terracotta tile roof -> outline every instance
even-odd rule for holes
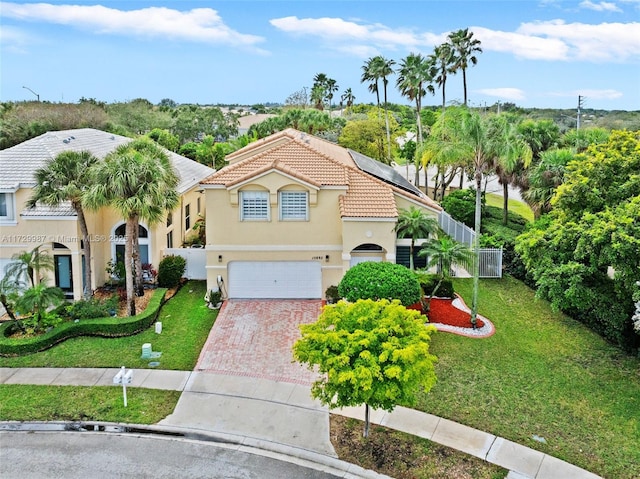
[[[439,205],[426,197],[419,197],[380,180],[359,169],[347,149],[313,136],[292,129],[288,129],[251,144],[227,156],[230,164],[212,175],[201,183],[205,185],[217,185],[229,188],[250,180],[269,171],[276,170],[318,187],[329,186],[344,186],[348,191],[340,197],[340,213],[342,217],[353,217],[394,218],[399,216],[394,195],[400,195],[432,209],[441,210]]]

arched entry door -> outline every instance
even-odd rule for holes
[[[384,260],[386,251],[381,246],[376,244],[366,243],[367,244],[362,244],[353,249],[350,254],[351,258],[350,263],[350,267],[354,266],[359,263],[367,261],[373,261],[380,262]]]

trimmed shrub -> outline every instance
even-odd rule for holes
[[[98,318],[111,316],[113,311],[117,311],[118,305],[118,296],[114,293],[110,298],[102,300],[94,297],[87,300],[79,300],[70,305],[63,306],[59,311],[55,311],[61,316],[70,320],[77,320]]]
[[[402,265],[385,262],[362,262],[348,270],[338,286],[339,296],[353,303],[359,299],[368,299],[377,300],[386,299],[390,300],[397,299],[405,306],[413,305],[421,299],[421,292],[420,285],[414,273]]]
[[[61,342],[74,337],[83,336],[117,337],[130,336],[138,333],[150,327],[156,320],[167,290],[158,288],[154,293],[145,310],[137,315],[125,318],[113,317],[90,319],[77,322],[66,322],[46,333],[38,336],[27,338],[10,338],[18,327],[15,321],[8,321],[0,326],[0,356],[17,356],[35,353],[48,349]]]
[[[186,260],[182,257],[178,255],[168,255],[162,259],[159,265],[158,276],[158,287],[171,288],[178,286],[182,277],[183,277],[186,267]]]
[[[442,199],[441,204],[444,210],[454,219],[463,223],[471,228],[474,228],[475,218],[475,189],[468,188],[470,189],[456,190],[452,191]],[[483,211],[485,206],[485,198],[483,192],[482,197],[482,205]]]
[[[431,296],[435,288],[440,280],[440,276],[436,274],[424,273],[416,273],[417,279],[426,297]],[[451,278],[444,278],[435,295],[436,297],[447,298],[454,298],[454,287]]]

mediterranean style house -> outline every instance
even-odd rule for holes
[[[53,255],[55,268],[49,283],[58,286],[64,290],[69,298],[80,299],[83,289],[83,266],[88,259],[92,264],[93,287],[100,286],[110,279],[105,269],[110,260],[114,260],[124,253],[124,220],[112,209],[104,208],[96,212],[86,212],[89,233],[92,239],[92,259],[83,258],[81,235],[75,211],[68,203],[53,207],[39,205],[30,209],[25,206],[35,185],[34,172],[63,151],[88,151],[101,160],[115,148],[133,139],[93,129],[87,128],[49,132],[10,148],[0,151],[0,276],[4,274],[4,268],[11,260],[12,255],[43,245]],[[204,196],[199,183],[212,174],[215,170],[171,152],[167,152],[180,178],[178,189],[181,205],[168,215],[165,222],[151,226],[142,222],[140,228],[140,246],[142,262],[157,266],[167,248],[180,247],[193,232],[193,227],[200,215],[204,216]]]
[[[208,289],[221,289],[228,298],[322,298],[328,286],[338,284],[345,272],[353,265],[365,260],[399,262],[401,255],[408,256],[407,240],[399,240],[394,230],[400,210],[416,207],[437,218],[442,208],[389,167],[356,152],[293,129],[288,129],[251,144],[227,156],[229,164],[200,183],[206,198],[206,261]]]

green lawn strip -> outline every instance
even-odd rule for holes
[[[154,424],[171,414],[180,396],[181,391],[168,391],[138,388],[127,388],[128,406],[124,408],[122,387],[99,386],[91,387],[67,386],[0,385],[0,420],[39,421],[92,421],[115,422],[138,424]]]
[[[433,479],[461,477],[479,479],[500,479],[506,477],[508,471],[498,466],[491,464],[480,459],[425,439],[376,425],[371,427],[370,435],[365,440],[362,436],[364,422],[331,414],[331,440],[340,459],[383,474],[389,475],[397,479]]]
[[[46,351],[19,357],[0,358],[0,367],[119,367],[124,365],[128,368],[148,368],[150,361],[141,359],[142,345],[151,342],[153,350],[162,352],[158,368],[176,370],[192,370],[217,315],[217,311],[208,309],[203,299],[206,291],[206,284],[202,281],[189,281],[161,309],[158,318],[162,323],[162,334],[156,334],[153,327],[137,335],[117,338],[80,337],[65,341]]]
[[[534,219],[533,211],[531,209],[527,204],[521,201],[514,199],[508,199],[508,206],[509,210],[519,214],[525,218],[529,221],[533,221]],[[493,193],[486,193],[485,196],[487,206],[494,206],[503,209],[503,196]]]
[[[422,396],[417,408],[480,429],[552,455],[606,477],[640,478],[640,360],[626,355],[581,324],[559,313],[553,312],[545,301],[535,299],[534,292],[510,276],[499,280],[482,280],[480,288],[479,311],[496,325],[496,335],[485,339],[474,339],[443,333],[434,334],[431,351],[440,358],[436,368],[438,383],[428,394]],[[455,280],[456,290],[471,304],[472,280]],[[533,440],[534,435],[546,438],[546,444]]]

